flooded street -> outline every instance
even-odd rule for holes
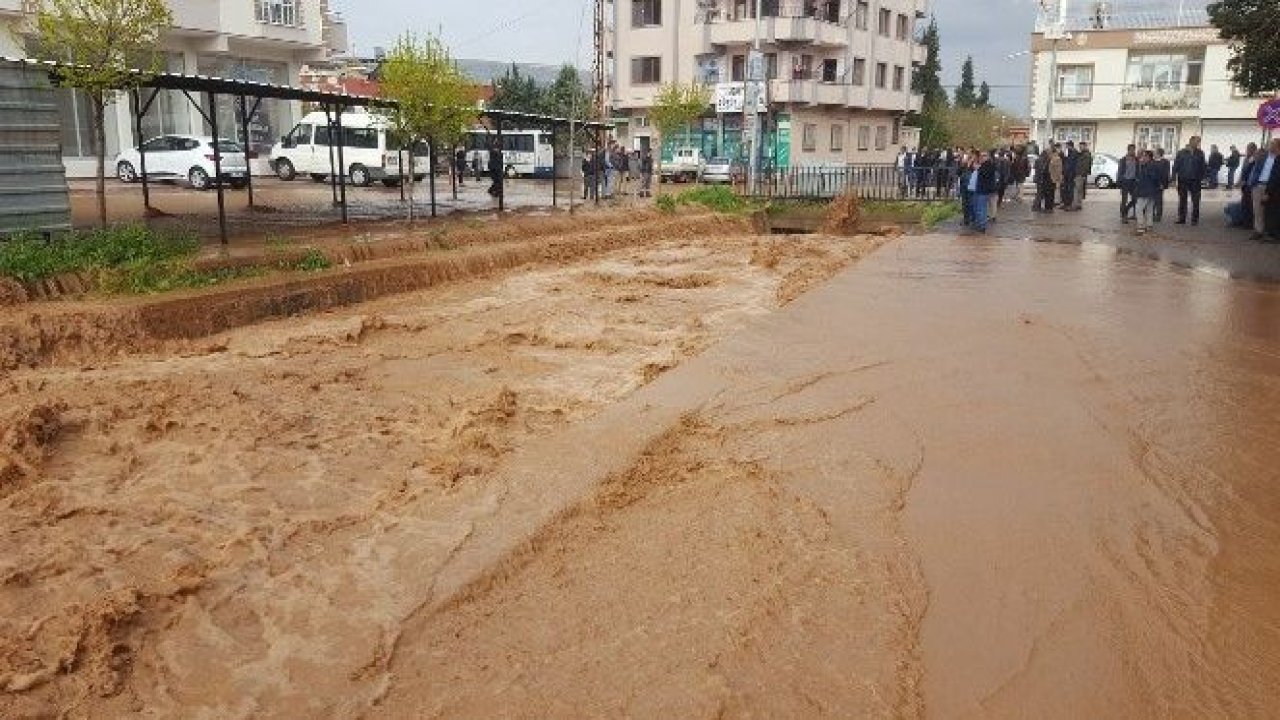
[[[0,523],[0,714],[5,717],[380,718],[604,717],[1271,718],[1280,702],[1280,289],[1149,262],[1111,247],[937,235],[897,238],[757,237],[729,228],[723,237],[676,237],[391,297],[333,312],[253,325],[169,352],[19,369],[0,381],[16,410],[0,423]]]

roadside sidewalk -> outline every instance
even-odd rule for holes
[[[1122,224],[1119,212],[1120,195],[1117,191],[1090,190],[1080,212],[1055,211],[1052,215],[1031,213],[1029,202],[1007,203],[1001,208],[999,221],[991,226],[989,233],[997,237],[1056,243],[1095,243],[1109,245],[1124,253],[1137,255],[1161,262],[1231,278],[1280,283],[1280,245],[1250,241],[1250,230],[1228,227],[1224,215],[1224,206],[1238,198],[1238,191],[1205,190],[1199,226],[1177,225],[1177,197],[1175,192],[1166,192],[1164,220],[1145,236],[1137,236],[1134,223]]]

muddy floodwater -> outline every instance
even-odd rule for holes
[[[1280,290],[1119,255],[1109,247],[937,235],[897,238],[751,237],[678,238],[377,301],[333,313],[258,324],[169,352],[20,369],[5,378],[7,475],[0,477],[0,712],[4,717],[377,718],[531,717],[1266,718],[1280,716]]]

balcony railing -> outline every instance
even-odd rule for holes
[[[762,0],[761,11],[762,18],[778,18],[791,19],[808,18],[835,24],[844,24],[848,17],[840,13],[840,3],[833,0]],[[696,21],[708,23],[749,21],[755,19],[755,0],[724,0],[720,2],[707,2],[697,10]]]
[[[1121,109],[1128,111],[1175,111],[1199,109],[1201,102],[1201,86],[1174,85],[1172,86],[1129,86],[1122,89],[1121,98]]]

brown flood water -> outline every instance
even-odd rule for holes
[[[1236,282],[1116,255],[1110,248],[933,236],[899,239],[862,258],[881,240],[720,238],[681,240],[229,332],[205,350],[17,372],[6,387],[14,401],[36,404],[21,465],[1,497],[0,716],[278,718],[527,717],[1264,718],[1280,716],[1280,288]],[[852,260],[856,266],[801,294]]]

